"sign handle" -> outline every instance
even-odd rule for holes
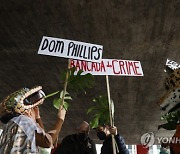
[[[62,107],[64,104],[64,100],[66,92],[68,79],[69,77],[69,73],[70,69],[69,71],[70,67],[70,59],[68,59],[68,69],[66,73],[66,76],[64,84],[64,88],[62,96]],[[59,109],[60,111],[60,108]]]
[[[107,89],[108,98],[109,108],[110,124],[112,126],[114,126],[114,119],[113,121],[114,118],[112,116],[112,104],[110,96],[110,91],[109,80],[108,75],[106,75],[106,79]],[[116,154],[115,139],[113,134],[112,137],[112,142],[113,150],[113,154]]]

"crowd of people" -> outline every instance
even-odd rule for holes
[[[0,104],[0,120],[4,125],[3,131],[0,136],[0,154],[20,154],[18,153],[26,154],[30,154],[43,153],[42,151],[45,149],[53,149],[50,150],[52,154],[96,154],[96,147],[94,141],[89,137],[90,127],[88,122],[84,121],[79,124],[76,129],[76,133],[66,136],[59,145],[57,144],[59,133],[61,130],[66,114],[66,110],[61,106],[59,110],[58,110],[56,123],[52,127],[52,129],[47,132],[45,132],[42,120],[41,119],[39,108],[38,106],[44,102],[45,95],[41,87],[31,88],[33,89],[24,88],[19,90],[11,94],[4,99]],[[101,154],[113,154],[113,149],[112,144],[111,135],[114,135],[117,145],[118,153],[129,154],[128,150],[125,145],[123,138],[117,133],[117,128],[106,125],[97,127],[96,129],[97,135],[100,140],[104,140],[103,145],[101,150]]]
[[[44,153],[42,149],[49,149],[49,153],[54,154],[97,154],[96,147],[94,141],[89,137],[90,129],[88,122],[82,121],[76,128],[76,132],[65,137],[60,144],[57,144],[58,139],[63,123],[65,119],[66,111],[61,105],[57,113],[56,122],[52,125],[52,129],[47,132],[45,132],[42,120],[41,119],[39,108],[38,106],[44,102],[45,95],[41,87],[37,87],[32,89],[24,88],[11,94],[4,99],[0,104],[0,121],[5,124],[2,132],[0,136],[0,154],[33,154]],[[95,130],[99,139],[103,141],[101,149],[101,154],[113,154],[113,145],[112,138],[114,141],[116,154],[129,154],[129,152],[122,137],[118,132],[117,127],[106,124],[102,126],[98,126]],[[179,137],[178,135],[180,130],[178,128],[175,135]],[[173,145],[173,148],[179,148],[179,145]],[[161,153],[165,153],[165,149],[162,148]]]

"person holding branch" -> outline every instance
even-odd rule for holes
[[[97,136],[100,140],[104,140],[103,145],[101,149],[101,154],[129,154],[129,153],[128,149],[127,149],[123,138],[118,134],[117,127],[114,126],[114,104],[112,99],[108,100],[107,97],[108,96],[104,96],[100,95],[100,96],[93,99],[93,102],[95,102],[95,106],[90,107],[87,111],[87,114],[92,113],[94,114],[92,119],[90,122],[90,124],[91,128],[96,130]]]
[[[39,153],[38,147],[51,148],[53,147],[53,144],[55,144],[64,121],[66,112],[64,108],[60,106],[57,116],[57,121],[49,132],[45,132],[41,119],[39,110],[38,106],[44,102],[45,96],[41,86],[39,86],[31,89],[23,88],[11,94],[4,99],[0,104],[0,121],[5,124],[3,131],[0,137],[0,154],[7,154],[14,153],[12,154],[21,153]]]
[[[112,137],[113,134],[115,139],[116,150],[117,154],[129,154],[129,153],[128,149],[127,149],[123,138],[119,135],[117,131],[117,127],[113,126],[105,125],[101,126],[98,126],[96,129],[97,135],[100,140],[104,140],[103,145],[101,149],[101,154],[113,154]]]
[[[125,154],[129,154],[129,153],[128,149],[127,149],[123,139],[117,132],[117,128],[114,125],[114,105],[112,100],[111,99],[110,93],[109,78],[107,74],[106,76],[106,80],[107,92],[108,98],[109,114],[110,122],[110,126],[106,125],[103,127],[102,132],[104,132],[105,133],[107,137],[105,141],[103,142],[103,146],[101,150],[101,154]],[[108,139],[108,136],[110,136],[110,139]],[[107,152],[108,150],[108,153]]]

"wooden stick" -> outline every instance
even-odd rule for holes
[[[64,84],[64,88],[62,96],[62,107],[64,104],[64,100],[66,92],[68,79],[69,77],[70,61],[70,59],[68,59],[68,69],[66,73],[66,76]],[[60,111],[60,108],[59,109]]]
[[[114,126],[114,121],[112,117],[112,105],[110,95],[110,91],[109,80],[108,75],[106,75],[106,79],[107,89],[108,99],[109,105],[109,109],[110,123],[111,126]],[[113,134],[112,137],[112,142],[113,150],[113,154],[116,154],[115,139]]]

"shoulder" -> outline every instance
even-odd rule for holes
[[[76,134],[72,134],[70,135],[69,135],[63,138],[63,141],[74,141],[76,137]]]
[[[89,136],[88,138],[89,142],[90,142],[94,143],[93,138],[92,140]]]
[[[4,125],[3,131],[2,134],[4,133],[5,135],[8,131],[8,133],[14,133],[18,131],[18,129],[20,129],[19,125],[18,125],[13,121],[9,120],[11,121],[8,121],[8,123]]]

